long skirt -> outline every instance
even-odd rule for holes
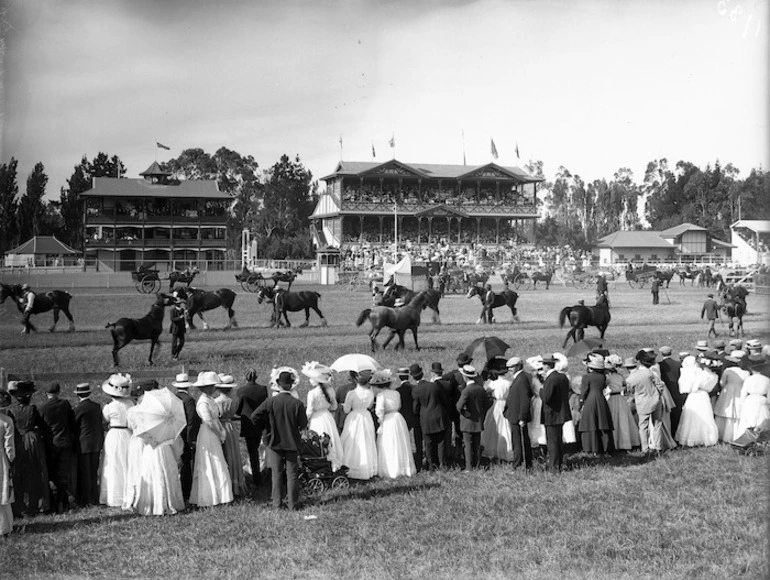
[[[615,448],[619,450],[628,450],[641,446],[638,426],[624,396],[620,394],[612,394],[609,398],[608,403],[614,428],[613,433],[613,437]]]
[[[144,448],[147,444],[142,438],[132,435],[128,443],[127,460],[127,467],[125,477],[125,486],[123,496],[122,508],[128,510],[134,509],[136,500],[139,492],[141,474],[141,470]]]
[[[503,415],[506,402],[503,400],[496,400],[492,407],[487,412],[484,423],[481,439],[482,456],[492,459],[498,459],[509,462],[513,460],[513,451],[510,424],[508,420]]]
[[[223,420],[222,424],[226,431],[227,437],[222,447],[228,467],[232,485],[232,490],[233,496],[238,497],[246,494],[246,487],[242,461],[240,451],[240,440],[232,422]]]
[[[742,407],[742,400],[740,397],[740,386],[728,384],[720,394],[714,407],[714,413],[719,435],[719,439],[725,442],[733,442],[743,433],[739,429],[740,418]]]
[[[10,463],[7,456],[3,450],[0,450],[0,536],[6,535],[12,531],[13,525],[13,515],[12,504],[14,500],[14,494],[10,472]]]
[[[738,429],[739,429],[741,436],[747,429],[759,426],[764,421],[770,418],[770,408],[767,397],[760,395],[749,394],[743,401]]]
[[[403,416],[396,411],[385,414],[380,427],[380,432],[377,439],[378,472],[381,477],[394,478],[402,476],[410,477],[416,473],[415,465],[411,447],[411,442],[409,430]]]
[[[331,462],[333,471],[339,469],[343,464],[343,449],[342,444],[335,420],[330,412],[326,409],[314,412],[309,419],[308,424],[308,428],[320,435],[326,434],[330,438],[328,450],[327,459]]]
[[[546,441],[545,426],[541,424],[541,418],[542,400],[537,396],[532,398],[531,403],[531,413],[532,419],[528,424],[528,428],[531,445],[533,448],[546,445]]]
[[[718,430],[714,418],[709,395],[704,391],[697,391],[688,395],[683,407],[681,416],[675,438],[681,445],[690,447],[699,446],[714,446],[718,441]]]
[[[177,461],[172,448],[172,441],[167,441],[154,448],[150,445],[145,445],[143,449],[138,491],[134,504],[134,508],[140,515],[171,515],[185,509]]]
[[[349,468],[348,474],[351,479],[368,480],[378,474],[378,459],[374,425],[371,414],[367,411],[355,409],[347,415],[341,438],[343,453],[343,464]]]
[[[100,503],[112,507],[122,507],[126,486],[128,467],[128,457],[131,435],[129,429],[110,428],[105,437],[100,470]]]
[[[16,448],[16,458],[14,462],[14,474],[13,478],[15,501],[13,505],[14,512],[18,514],[34,515],[40,511],[46,511],[50,505],[49,492],[49,480],[44,443],[42,437],[34,431],[29,431],[18,436]]]
[[[196,450],[192,488],[189,503],[204,507],[233,502],[232,485],[228,467],[224,457],[223,448],[218,436],[203,422],[200,428],[196,444]]]

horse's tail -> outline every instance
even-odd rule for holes
[[[567,318],[568,318],[572,310],[572,306],[567,306],[569,307],[564,307],[561,311],[559,317],[559,321],[560,327],[563,327]]]
[[[362,311],[359,316],[356,323],[356,326],[361,326],[364,322],[369,316],[371,312],[371,308],[367,308]]]
[[[321,294],[317,292],[313,292],[317,298],[319,301],[321,297]]]

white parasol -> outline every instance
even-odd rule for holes
[[[186,419],[183,405],[180,399],[167,389],[153,390],[145,392],[142,401],[134,410],[134,416],[137,426],[133,433],[146,441],[155,447],[164,442],[175,440],[186,426]]]
[[[370,356],[356,353],[353,353],[344,355],[333,362],[330,366],[331,370],[339,372],[350,371],[360,372],[364,370],[368,370],[375,371],[381,368],[378,362]]]

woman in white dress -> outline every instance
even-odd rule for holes
[[[131,389],[131,398],[135,404],[126,410],[126,423],[131,434],[128,445],[127,458],[127,468],[125,474],[125,484],[122,507],[125,510],[132,510],[136,507],[141,481],[141,469],[145,445],[150,445],[145,440],[135,434],[138,426],[138,419],[136,415],[136,407],[142,401],[144,394],[144,389],[136,386]]]
[[[226,432],[219,419],[220,409],[212,395],[220,381],[219,375],[212,371],[200,372],[195,385],[201,392],[196,404],[196,412],[202,421],[196,442],[193,479],[189,503],[203,507],[233,502],[232,484],[227,464],[225,460],[222,445],[226,439]]]
[[[341,436],[341,441],[343,449],[343,464],[349,468],[348,475],[351,479],[368,480],[378,474],[378,462],[374,423],[370,410],[374,404],[375,398],[369,383],[372,375],[371,371],[365,370],[358,373],[356,379],[357,383],[355,388],[348,392],[343,405],[343,409],[347,414]]]
[[[741,391],[744,382],[750,375],[749,371],[745,369],[746,357],[746,351],[737,350],[730,353],[728,358],[740,366],[731,366],[724,369],[720,381],[722,390],[714,406],[714,414],[719,433],[719,439],[728,443],[735,441],[742,433],[739,429],[739,424],[742,406]]]
[[[14,498],[10,466],[15,458],[15,441],[14,424],[7,412],[12,403],[12,398],[6,390],[0,390],[0,537],[10,534],[13,527],[13,516],[12,505]]]
[[[128,427],[128,410],[135,405],[130,399],[131,379],[129,375],[115,374],[101,385],[103,392],[111,397],[112,401],[102,408],[103,421],[107,429],[101,458],[100,475],[100,504],[112,507],[122,507],[127,479],[129,445],[131,438],[131,433]]]
[[[618,354],[611,354],[606,358],[605,363],[608,397],[608,404],[614,427],[613,435],[616,450],[630,450],[634,447],[640,447],[641,445],[638,427],[624,395],[625,388],[624,379],[619,370],[624,363]]]
[[[401,407],[401,398],[399,393],[393,389],[392,374],[388,369],[374,372],[370,384],[374,387],[378,387],[380,392],[376,395],[375,410],[379,423],[377,442],[378,471],[379,477],[396,478],[402,476],[410,477],[417,473],[412,452],[410,434],[405,420],[399,411]]]
[[[343,465],[343,449],[342,444],[335,420],[331,413],[337,409],[336,393],[331,385],[331,369],[315,361],[305,363],[301,370],[302,374],[308,378],[312,387],[307,395],[306,411],[308,419],[308,429],[320,435],[327,435],[329,439],[327,458],[331,463],[334,471],[338,470]]]
[[[482,449],[482,456],[495,460],[505,461],[509,462],[513,460],[513,452],[510,423],[503,415],[511,383],[508,373],[499,374],[493,370],[489,374],[490,378],[485,385],[485,389],[490,392],[494,401],[486,414],[480,441]]]
[[[750,376],[745,379],[741,390],[742,408],[738,428],[741,435],[748,429],[756,427],[762,424],[765,420],[770,419],[770,404],[767,397],[770,393],[770,378],[760,373],[754,368],[749,368]],[[760,365],[763,361],[758,359],[755,364]]]
[[[533,392],[533,396],[530,402],[531,420],[528,424],[528,430],[531,447],[535,449],[546,445],[545,427],[541,422],[542,401],[540,395],[543,385],[540,379],[539,373],[543,370],[542,358],[541,354],[527,359],[526,364],[525,371],[530,373]]]
[[[714,446],[718,441],[718,430],[714,418],[709,394],[718,382],[718,376],[710,370],[700,367],[694,356],[688,356],[682,362],[681,373],[678,381],[680,393],[687,394],[675,438],[681,445],[690,447],[699,446]]]
[[[233,496],[238,497],[246,495],[246,486],[240,450],[240,437],[233,423],[233,416],[236,410],[235,402],[230,394],[236,386],[232,375],[220,375],[220,382],[217,386],[218,393],[215,400],[220,410],[220,421],[226,433],[226,438],[223,446],[223,450],[231,478]]]

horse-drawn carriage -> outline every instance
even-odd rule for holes
[[[192,269],[188,268],[183,271],[176,271],[170,272],[168,277],[169,283],[169,291],[172,291],[179,285],[189,288],[191,284],[200,271],[197,267],[193,267]]]
[[[132,279],[138,292],[145,294],[156,293],[161,289],[161,280],[159,274],[159,270],[140,264],[136,271],[132,271]]]
[[[287,282],[289,291],[297,275],[301,273],[301,269],[297,268],[293,270],[277,271],[266,277],[259,271],[252,271],[245,267],[241,272],[235,274],[236,281],[239,282],[244,291],[255,293],[265,286],[268,280],[272,280],[274,289],[279,282]]]
[[[581,268],[577,268],[573,270],[567,268],[563,270],[562,279],[565,284],[570,284],[577,289],[586,290],[590,288],[596,284],[596,280],[598,273],[594,272],[586,271]]]
[[[631,287],[637,289],[642,288],[656,278],[668,286],[675,272],[672,270],[668,271],[664,271],[653,265],[645,265],[638,268],[627,269],[625,272],[626,279]]]

